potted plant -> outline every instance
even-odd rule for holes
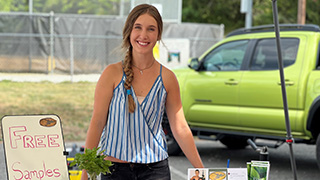
[[[100,147],[97,148],[90,149],[86,148],[85,151],[85,153],[77,153],[75,156],[74,160],[70,165],[71,167],[75,165],[78,165],[79,170],[83,170],[84,169],[88,173],[89,177],[90,180],[96,180],[98,175],[101,173],[106,174],[107,172],[110,173],[109,167],[113,165],[110,160],[105,160],[103,159],[107,156],[102,154],[104,151],[98,153],[98,151]]]

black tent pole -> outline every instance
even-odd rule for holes
[[[285,119],[286,124],[287,136],[286,143],[289,145],[290,153],[291,167],[293,172],[294,178],[294,180],[297,180],[297,171],[295,159],[292,145],[294,141],[291,132],[290,122],[288,112],[288,108],[286,92],[285,81],[283,67],[281,49],[280,41],[278,15],[277,4],[276,0],[272,0],[273,14],[273,18],[275,27],[276,40],[278,56],[278,61],[280,76],[281,82],[281,86],[283,102]]]

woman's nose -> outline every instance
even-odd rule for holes
[[[143,29],[140,34],[140,35],[143,39],[147,38],[147,30]]]

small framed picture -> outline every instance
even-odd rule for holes
[[[208,180],[208,169],[206,168],[188,168],[188,180]]]
[[[208,178],[209,176],[208,180],[227,180],[228,178],[227,173],[228,175],[228,171],[227,168],[211,168],[213,169],[209,169],[209,174]]]

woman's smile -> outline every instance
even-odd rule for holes
[[[146,46],[151,43],[147,42],[137,41],[138,44],[142,46]]]

